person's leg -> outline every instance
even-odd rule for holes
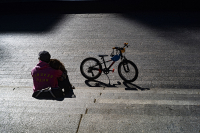
[[[65,88],[64,89],[65,96],[70,97],[73,95],[74,95],[74,93],[72,87],[72,86],[67,75],[66,74],[66,79],[65,79],[62,81],[59,80],[58,82],[58,86],[61,88]]]
[[[62,80],[63,81],[58,80],[58,85],[60,88],[64,88],[64,92],[65,91],[72,89],[71,85],[68,79],[68,76],[66,79]]]

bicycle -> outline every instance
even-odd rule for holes
[[[132,82],[136,80],[138,76],[138,69],[136,65],[131,61],[126,59],[125,55],[122,54],[125,53],[125,47],[129,48],[128,47],[128,43],[124,43],[124,47],[113,47],[113,50],[110,56],[111,56],[111,60],[105,61],[104,57],[109,56],[107,55],[97,55],[101,58],[102,62],[101,62],[97,59],[93,57],[89,57],[84,59],[81,63],[80,68],[81,73],[86,79],[91,80],[97,79],[102,73],[102,72],[107,75],[110,71],[114,72],[114,69],[110,69],[116,61],[117,62],[121,57],[121,61],[118,66],[118,73],[122,80],[123,80],[126,82]],[[105,63],[113,61],[109,67],[107,67]],[[104,64],[104,68],[102,68],[102,64]]]

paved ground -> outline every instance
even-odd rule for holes
[[[83,87],[91,93],[85,97],[90,97],[89,101],[81,95],[84,91],[77,89],[77,94],[80,99],[70,101],[70,105],[75,104],[77,100],[82,102],[77,104],[77,108],[87,102],[93,102],[102,103],[102,105],[98,105],[97,109],[93,109],[86,111],[86,107],[72,110],[71,114],[74,110],[79,111],[73,115],[67,115],[63,114],[62,117],[57,116],[62,124],[66,120],[70,120],[66,123],[71,125],[66,131],[73,132],[109,132],[106,128],[110,128],[110,132],[115,132],[115,125],[118,125],[118,132],[155,132],[162,132],[161,126],[165,128],[165,132],[197,132],[200,130],[199,125],[199,116],[198,112],[199,108],[200,70],[200,40],[199,36],[200,28],[200,17],[199,13],[173,12],[158,13],[138,12],[137,13],[115,14],[35,14],[28,15],[22,14],[0,14],[0,88],[3,92],[1,96],[1,113],[0,115],[3,120],[0,124],[3,132],[12,131],[20,132],[20,130],[32,132],[39,131],[33,123],[36,118],[28,119],[31,113],[24,111],[27,109],[31,111],[33,109],[28,104],[34,101],[31,97],[32,78],[30,72],[34,66],[38,63],[38,52],[42,50],[46,50],[50,52],[53,58],[58,58],[64,63],[68,71],[70,80],[75,87],[79,88]],[[134,83],[124,83],[117,74],[117,63],[114,67],[116,71],[109,75],[112,87],[110,88],[108,79],[104,74],[95,82],[87,81],[80,73],[79,67],[82,60],[89,56],[98,58],[97,54],[111,54],[113,46],[122,46],[124,42],[128,42],[130,46],[126,51],[126,56],[136,64],[139,70],[139,77]],[[36,112],[40,111],[39,106],[46,103],[48,108],[53,101],[36,101]],[[111,89],[111,92],[104,93],[100,91],[91,90],[91,87],[95,87]],[[67,98],[63,101],[58,101],[59,105],[54,107],[57,112],[68,100]],[[53,128],[49,129],[43,127],[42,132],[46,130],[50,132],[55,131],[63,132],[64,129],[57,130]],[[23,99],[19,92],[14,99],[16,90],[23,92],[28,96]],[[42,123],[46,119],[51,120],[48,113],[39,115],[44,117]],[[13,112],[12,111],[16,101],[17,110],[20,114]],[[147,95],[140,90],[148,90],[153,92]],[[12,124],[17,125],[20,123],[21,127],[11,128]],[[127,115],[127,113],[135,110],[135,114]],[[130,110],[123,112],[125,108],[133,108]],[[124,90],[118,93],[117,88]],[[150,115],[146,112],[150,107]],[[172,116],[170,111],[176,110]],[[164,95],[158,95],[164,90]],[[154,92],[156,92],[156,96],[151,97]],[[32,123],[34,128],[28,128]],[[95,115],[86,115],[88,112]],[[56,122],[55,118],[50,125]],[[11,109],[11,113],[5,111]],[[165,123],[171,123],[167,127]],[[156,118],[154,113],[159,114]],[[7,118],[11,119],[12,121],[7,121]],[[131,128],[134,124],[137,127]],[[102,99],[97,98],[102,95]],[[8,122],[10,126],[5,126]],[[149,129],[152,124],[153,128]],[[143,110],[144,114],[140,114]],[[74,116],[72,120],[70,116]],[[124,127],[122,123],[126,123]],[[166,95],[171,94],[176,93],[173,95]],[[136,95],[131,93],[137,93]],[[193,113],[195,109],[196,113]]]
[[[191,13],[134,13],[130,14],[63,14],[59,15],[55,14],[43,15],[1,15],[0,40],[0,57],[1,55],[0,82],[0,86],[32,86],[32,81],[30,73],[32,69],[38,62],[38,52],[42,50],[47,50],[51,53],[52,57],[60,59],[68,69],[71,82],[76,86],[86,86],[85,80],[80,73],[79,67],[82,60],[85,58],[90,56],[98,58],[98,54],[110,54],[113,46],[122,46],[124,42],[128,42],[130,45],[126,52],[126,56],[138,66],[139,72],[139,76],[134,84],[144,87],[153,88],[151,87],[170,88],[199,88],[200,78],[200,62],[199,33],[199,14]],[[116,70],[115,73],[109,75],[112,84],[118,84],[117,81],[123,83],[120,79]],[[102,75],[99,80],[107,84],[108,82],[106,75]]]
[[[140,133],[144,132],[153,133],[157,132],[160,133],[176,132],[187,133],[189,132],[196,133],[200,131],[200,112],[199,114],[200,109],[199,105],[200,101],[199,93],[199,89],[158,89],[154,88],[150,90],[140,91],[130,90],[126,90],[123,88],[107,88],[99,87],[95,88],[83,87],[77,87],[74,91],[77,97],[75,98],[66,98],[62,100],[37,100],[31,97],[31,88],[18,87],[14,89],[10,87],[0,87],[1,91],[0,96],[0,119],[1,117],[0,126],[0,132],[4,133],[11,132],[17,133],[26,132],[34,133],[35,132],[42,133],[46,132],[51,133],[55,132],[62,133],[97,133],[101,132],[103,133],[107,132],[112,133],[131,133],[135,132]]]

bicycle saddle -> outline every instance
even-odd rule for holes
[[[100,57],[104,57],[109,55],[97,55]]]

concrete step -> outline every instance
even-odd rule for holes
[[[183,94],[130,94],[126,93],[122,94],[116,93],[99,93],[102,95],[97,94],[93,96],[90,96],[93,94],[81,94],[82,92],[76,93],[78,92],[75,92],[76,96],[76,98],[65,98],[62,102],[68,104],[66,103],[73,102],[92,103],[96,102],[99,103],[110,103],[121,104],[119,103],[126,104],[161,104],[180,105],[199,105],[200,101],[200,99],[199,94],[193,94],[189,95]],[[0,96],[0,101],[8,101],[16,103],[16,101],[21,101],[21,103],[28,101],[36,102],[40,102],[40,103],[44,102],[45,104],[45,100],[38,100],[31,97],[31,95],[26,95],[8,94],[10,95],[6,95]],[[55,100],[48,100],[49,103],[53,103],[57,101]]]
[[[97,96],[100,94],[105,93],[116,93],[117,95],[121,94],[125,94],[126,93],[131,95],[135,93],[136,94],[147,94],[151,93],[152,95],[155,94],[191,94],[200,94],[200,90],[198,89],[166,89],[152,88],[148,90],[141,91],[135,90],[127,90],[124,88],[112,88],[106,87],[108,88],[100,87],[77,87],[77,88],[73,90],[76,94],[77,95],[90,97]],[[1,90],[0,96],[11,95],[17,95],[28,96],[28,97],[33,94],[31,93],[33,92],[31,87],[4,87],[0,86],[0,90]],[[89,96],[90,95],[92,96]]]
[[[134,114],[136,115],[130,114],[88,114],[84,115],[59,113],[50,113],[46,112],[41,113],[27,112],[10,113],[0,112],[2,118],[0,123],[1,127],[0,131],[17,132],[67,132],[71,133],[71,132],[75,133],[78,128],[78,133],[93,132],[112,132],[110,133],[118,132],[122,133],[123,132],[160,132],[164,129],[164,132],[197,132],[199,128],[199,117],[193,116],[173,116],[175,115],[163,116],[158,115],[154,116],[151,116],[143,114],[142,115]],[[80,121],[80,127],[78,127]],[[143,130],[147,128],[149,130]],[[191,126],[193,128],[188,128]]]
[[[134,104],[130,105],[124,104],[111,104],[105,103],[107,104],[101,103],[95,103],[97,104],[89,105],[88,106],[86,112],[88,114],[108,114],[106,115],[113,114],[117,114],[122,115],[120,114],[129,115],[140,115],[157,116],[196,116],[200,117],[200,106],[192,105],[166,105],[148,104]]]
[[[82,115],[76,114],[69,114],[54,112],[55,113],[43,112],[39,112],[41,113],[35,112],[28,112],[25,111],[21,112],[14,113],[8,112],[0,112],[0,119],[1,117],[0,126],[0,131],[1,133],[6,132],[21,133],[21,132],[40,133],[46,132],[51,133],[55,132],[64,133],[64,132],[71,133],[75,133],[77,130],[81,116]]]
[[[95,103],[110,104],[124,104],[128,105],[135,104],[144,104],[149,105],[147,104],[166,105],[199,105],[200,102],[199,91],[198,89],[194,89],[190,90],[190,89],[179,90],[167,89],[159,91],[158,92],[155,88],[149,91],[136,91],[138,92],[132,91],[127,91],[122,89],[124,88],[107,88],[109,89],[96,88],[92,89],[88,88],[82,88],[78,89],[75,89],[74,92],[76,94],[76,98],[65,98],[60,104],[59,101],[52,100],[48,100],[48,102],[49,106],[53,106],[58,107],[62,106],[66,104],[72,103],[78,106],[83,105]],[[35,106],[47,106],[46,104],[46,100],[38,100],[31,97],[32,93],[32,92],[31,88],[19,88],[12,90],[14,89],[8,88],[3,88],[1,89],[0,98],[0,103],[7,103],[14,106],[16,105],[19,106],[24,106],[24,105],[28,106],[32,104],[35,104]],[[83,104],[78,104],[81,103]]]
[[[6,96],[4,97],[0,97],[0,100],[4,101],[8,101],[9,103],[13,102],[15,103],[17,101],[21,101],[21,103],[29,101],[41,103],[47,103],[48,100],[48,103],[53,103],[62,101],[63,104],[66,104],[70,102],[74,102],[89,103],[94,103],[95,99],[93,98],[80,98],[82,97],[78,98],[77,97],[75,98],[65,98],[62,100],[61,98],[61,100],[45,99],[39,100],[34,98],[30,96],[31,97],[25,97],[13,96],[15,97],[10,96]]]
[[[115,92],[111,93],[109,92],[107,92],[102,93],[102,94],[100,98],[103,99],[133,99],[138,100],[147,99],[152,100],[150,99],[157,100],[193,100],[195,101],[200,100],[200,95],[198,94],[189,94],[191,95],[185,94],[165,94],[149,93],[123,93]]]
[[[11,112],[15,113],[16,112],[20,112],[24,111],[29,112],[39,112],[37,113],[44,112],[50,113],[53,112],[64,112],[67,114],[119,114],[125,114],[130,115],[134,114],[143,115],[167,115],[171,116],[172,115],[177,116],[181,115],[190,116],[200,116],[200,106],[198,105],[181,105],[161,104],[144,104],[140,103],[134,104],[126,104],[106,103],[86,103],[70,102],[66,104],[62,102],[47,102],[49,101],[43,102],[34,102],[30,101],[22,102],[23,101],[10,102],[4,101],[6,102],[0,102],[1,107],[0,111]]]
[[[6,87],[0,87],[1,93],[0,92],[0,97],[20,97],[25,98],[25,97],[29,98],[31,97],[32,99],[32,95],[33,91],[32,88],[28,87],[30,88],[20,87],[21,88]],[[102,89],[98,88],[94,89],[75,89],[73,90],[74,92],[78,99],[80,97],[87,98],[92,98],[100,96],[100,93]]]
[[[126,106],[133,105],[169,105],[188,106],[192,106],[199,105],[200,102],[199,91],[198,89],[187,90],[183,90],[177,89],[178,90],[171,89],[167,89],[159,91],[155,90],[157,89],[153,89],[150,91],[136,91],[138,92],[132,91],[127,91],[122,88],[92,88],[94,89],[88,88],[79,88],[74,90],[74,94],[75,93],[77,97],[75,98],[65,98],[62,102],[54,100],[38,100],[31,97],[32,91],[30,88],[19,88],[12,90],[14,89],[8,88],[2,88],[1,90],[0,97],[0,101],[1,105],[6,106],[20,106],[45,107],[49,107],[60,108],[71,107],[69,108],[75,107],[77,108],[82,107],[84,108],[88,106],[96,104],[110,104],[108,105],[117,104],[125,104]],[[188,93],[190,94],[185,94]]]
[[[1,120],[0,125],[0,132],[60,132],[74,133],[76,132],[80,133],[91,132],[109,132],[113,133],[120,132],[120,133],[129,132],[196,132],[199,128],[200,108],[199,89],[185,89],[184,90],[178,89],[165,89],[159,90],[155,88],[144,91],[125,90],[124,88],[76,88],[74,91],[76,98],[66,98],[62,101],[50,100],[38,100],[31,97],[32,93],[32,88],[11,88],[1,87],[0,100],[0,116]]]
[[[83,115],[79,129],[79,133],[84,133],[91,132],[96,133],[100,132],[119,133],[143,133],[141,132],[150,133],[158,133],[179,132],[184,133],[193,132],[191,133],[199,132],[199,125],[200,121],[199,117],[184,116],[158,116],[138,115],[128,115],[120,114],[122,115],[116,114],[85,114],[87,115]]]
[[[60,108],[77,107],[85,107],[89,104],[94,105],[92,104],[96,104],[91,100],[90,101],[87,99],[80,99],[78,102],[77,99],[73,98],[72,100],[72,98],[68,98],[63,101],[46,100],[39,100],[35,99],[31,100],[23,100],[19,98],[16,98],[15,100],[8,98],[9,99],[0,100],[0,105],[3,106],[8,106],[6,107],[13,106],[20,106],[18,107],[22,106],[39,107],[51,107],[56,108],[56,107]]]
[[[142,100],[130,99],[97,99],[96,102],[99,103],[103,103],[108,104],[106,103],[119,104],[125,104],[129,105],[136,104],[149,104],[164,105],[197,105],[197,107],[200,103],[200,100],[187,100],[189,99],[183,100],[151,100],[147,99],[146,101],[146,99]]]
[[[163,89],[158,88],[154,88],[142,90],[134,90],[123,88],[112,88],[106,87],[108,88],[103,88],[103,92],[110,93],[114,92],[116,93],[120,93],[125,94],[123,93],[128,93],[132,94],[133,93],[139,93],[144,94],[148,93],[159,94],[200,94],[200,90],[198,89],[178,89],[162,88]],[[87,89],[91,89],[93,88],[89,88]]]
[[[68,107],[63,108],[55,107],[42,107],[34,106],[36,107],[28,106],[23,107],[21,106],[20,106],[4,107],[6,106],[2,107],[1,106],[0,112],[14,113],[18,113],[22,112],[27,113],[38,113],[38,114],[42,112],[50,113],[54,114],[52,113],[65,114],[85,114],[86,110],[86,108],[81,107],[77,108],[79,107],[72,107],[66,108]]]

